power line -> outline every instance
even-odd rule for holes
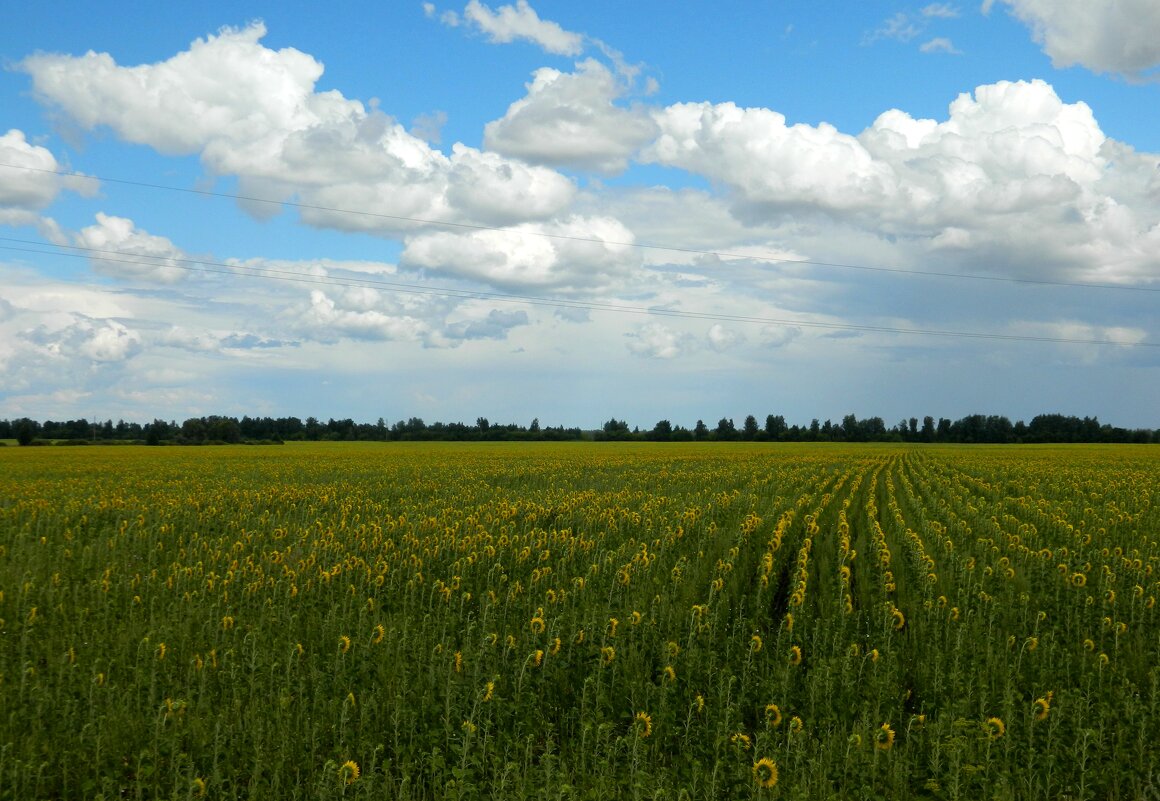
[[[1143,342],[1125,343],[1106,340],[1009,334],[832,323],[746,315],[735,315],[627,305],[592,301],[445,288],[367,278],[336,278],[268,267],[252,267],[182,257],[156,256],[72,245],[57,245],[0,236],[0,240],[37,247],[21,247],[0,244],[0,250],[77,258],[89,258],[108,262],[151,267],[172,267],[196,273],[221,274],[355,288],[371,288],[400,293],[466,299],[486,299],[491,301],[686,319],[810,328],[833,330],[956,338],[1070,344],[1160,347],[1160,343]],[[47,246],[58,250],[44,250]]]
[[[738,253],[670,245],[620,241],[591,237],[535,231],[517,231],[510,228],[390,214],[243,195],[98,176],[72,171],[54,170],[0,162],[0,167],[50,174],[62,177],[77,177],[130,186],[287,207],[305,210],[360,216],[409,223],[467,230],[500,232],[520,236],[530,236],[563,241],[616,246],[731,259],[745,259],[780,264],[814,266],[925,277],[1073,288],[1143,292],[1160,292],[1160,287],[1149,287],[982,275],[930,270],[915,270],[898,267],[876,266]]]

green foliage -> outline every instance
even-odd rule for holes
[[[5,448],[0,463],[0,798],[287,798],[512,799],[1147,798],[1160,771],[1160,668],[1156,660],[1160,509],[1155,504],[1160,455],[1148,447],[906,448],[899,446],[713,446],[320,443],[271,448]]]

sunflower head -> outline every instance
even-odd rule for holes
[[[764,711],[767,724],[771,727],[778,727],[782,721],[782,714],[777,704],[770,703],[766,706]]]
[[[611,663],[615,658],[616,654],[615,649],[611,646],[606,646],[601,648],[601,656],[602,664],[607,665]]]
[[[777,764],[767,757],[763,757],[755,762],[752,769],[753,777],[755,782],[759,787],[767,789],[776,786],[778,779],[778,769]]]
[[[635,714],[634,721],[634,729],[639,739],[643,739],[649,737],[652,732],[652,723],[651,716],[644,711],[640,711]]]
[[[1006,729],[1004,722],[999,717],[992,717],[987,719],[984,725],[991,739],[998,739],[1005,735]]]
[[[1047,719],[1050,709],[1050,702],[1047,697],[1042,697],[1035,700],[1033,705],[1034,715],[1037,721],[1041,721]]]
[[[357,762],[349,760],[341,765],[338,770],[338,774],[341,781],[348,785],[352,784],[358,780],[361,772]]]
[[[790,648],[789,657],[789,664],[796,666],[801,664],[802,656],[801,648],[797,645],[795,645]]]
[[[891,749],[894,743],[895,737],[895,732],[890,726],[888,722],[882,724],[875,734],[875,745],[876,749],[884,751]]]
[[[731,744],[736,748],[743,751],[748,751],[752,746],[751,738],[746,733],[738,732],[731,736]]]

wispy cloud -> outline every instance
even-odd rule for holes
[[[928,54],[943,53],[955,55],[961,55],[961,51],[957,49],[949,38],[943,37],[936,37],[920,45],[919,50],[923,53]]]

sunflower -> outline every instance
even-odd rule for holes
[[[1087,582],[1087,576],[1081,572],[1077,572],[1072,575],[1070,580],[1073,586],[1080,588],[1084,587]]]
[[[892,613],[892,626],[897,632],[905,626],[906,620],[904,615],[901,610],[895,608]]]
[[[635,714],[634,721],[634,727],[638,738],[643,739],[649,737],[652,732],[652,722],[651,717],[647,712],[640,711]]]
[[[789,730],[791,734],[796,734],[801,732],[804,724],[801,718],[795,715],[791,719],[789,723]]]
[[[1004,722],[999,717],[990,717],[985,723],[985,727],[992,739],[998,739],[1005,735],[1006,729]]]
[[[535,667],[540,667],[542,664],[544,655],[544,651],[542,649],[538,649],[531,655],[531,659],[533,662]]]
[[[349,636],[345,635],[341,635],[339,639],[339,645],[341,652],[345,654],[350,651],[351,645],[351,641]]]
[[[604,665],[610,664],[615,658],[616,654],[615,649],[611,646],[606,646],[601,649],[601,658]]]
[[[352,784],[359,779],[361,772],[357,763],[349,759],[339,767],[338,773],[339,777],[344,783],[348,785]]]
[[[752,747],[751,739],[746,733],[738,732],[731,736],[731,744],[740,750],[747,751]]]
[[[542,633],[545,629],[545,622],[543,618],[535,615],[529,622],[529,626],[533,634],[538,635]]]
[[[671,665],[667,665],[662,671],[665,681],[671,683],[676,681],[676,674],[675,670]]]
[[[879,729],[875,734],[875,748],[882,751],[890,750],[894,744],[895,736],[895,732],[890,726],[888,722],[881,724]]]
[[[767,724],[771,727],[775,727],[779,726],[782,720],[782,714],[778,705],[771,703],[766,706],[764,711]]]
[[[381,623],[375,626],[372,637],[372,643],[376,644],[380,644],[385,637],[385,628]]]
[[[759,634],[753,634],[750,643],[750,651],[753,653],[757,653],[761,651],[763,646],[763,641]]]
[[[1048,716],[1050,709],[1050,702],[1046,697],[1042,697],[1035,700],[1033,706],[1035,718],[1040,721],[1045,720]]]
[[[482,701],[487,702],[492,700],[494,696],[495,685],[494,681],[488,681],[485,686],[485,691]]]
[[[800,648],[797,644],[791,647],[789,655],[789,664],[795,666],[800,665],[802,658],[802,653]]]
[[[752,770],[755,783],[760,787],[766,789],[774,787],[777,783],[778,779],[778,769],[777,764],[767,757],[764,757],[754,763]]]

